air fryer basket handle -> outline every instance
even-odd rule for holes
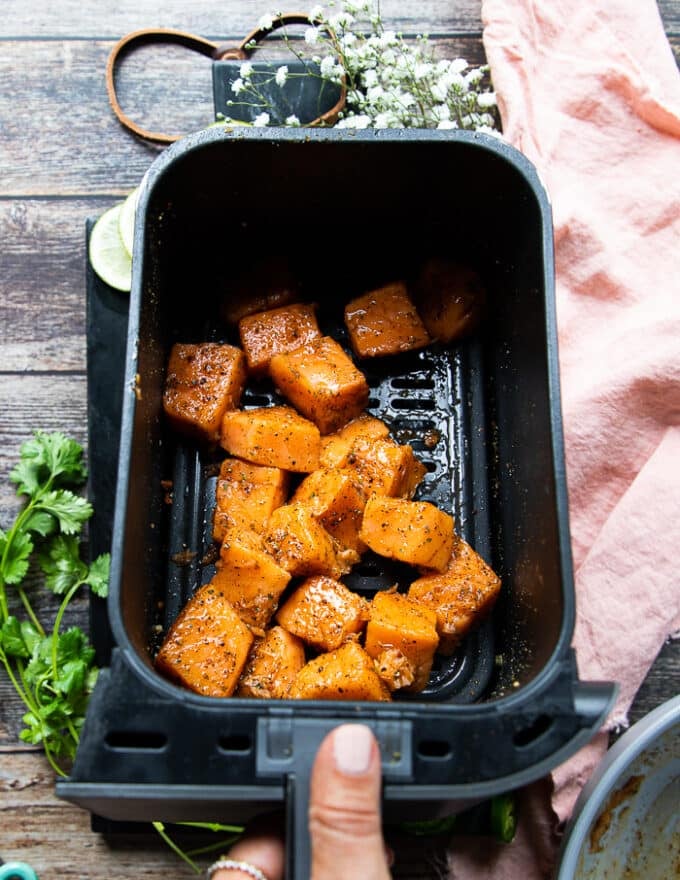
[[[309,880],[311,873],[311,841],[308,822],[309,794],[309,775],[293,773],[287,777],[286,794],[286,880]]]
[[[344,722],[351,721],[363,723],[370,727],[377,739],[381,754],[383,775],[386,782],[412,781],[412,723],[407,720],[379,720],[369,715],[345,717],[334,715],[329,717],[325,714],[315,717],[294,717],[288,714],[274,714],[258,718],[256,766],[258,777],[274,777],[285,780],[286,794],[286,880],[309,880],[311,865],[311,844],[308,825],[309,791],[312,766],[321,742],[330,731]]]

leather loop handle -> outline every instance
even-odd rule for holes
[[[120,39],[113,48],[108,59],[106,69],[106,85],[109,101],[115,115],[121,124],[140,138],[155,144],[169,144],[181,139],[184,135],[171,135],[146,130],[137,124],[124,113],[118,100],[115,85],[116,64],[127,54],[140,46],[152,44],[173,44],[180,45],[216,60],[245,60],[257,49],[260,42],[278,28],[291,24],[315,24],[306,13],[293,12],[280,14],[273,18],[271,27],[256,27],[236,46],[220,45],[198,36],[183,31],[171,29],[144,29],[132,32]],[[346,92],[343,84],[340,97],[335,106],[314,120],[308,125],[333,124],[345,102]]]
[[[137,124],[124,113],[118,100],[115,87],[115,75],[117,62],[134,49],[148,44],[173,44],[180,45],[212,58],[218,49],[217,44],[186,32],[170,29],[142,29],[128,34],[119,40],[110,53],[106,68],[106,85],[109,101],[115,115],[124,127],[145,140],[158,144],[168,144],[180,139],[183,135],[168,135],[163,133],[148,131]]]

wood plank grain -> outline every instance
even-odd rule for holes
[[[85,15],[80,0],[60,0],[59,4],[44,0],[34,0],[29,4],[22,0],[4,0],[0,36],[59,36],[70,35],[117,38],[128,32],[141,28],[165,27],[181,29],[205,36],[222,33],[241,38],[254,28],[262,15],[278,6],[264,0],[207,0],[201,3],[187,3],[182,0],[151,0],[141,3],[136,0],[120,0],[116,3],[98,4],[96,14]],[[481,0],[429,0],[423,3],[412,0],[382,0],[381,7],[384,23],[390,28],[408,33],[437,32],[478,32],[481,28],[480,16]],[[310,8],[312,4],[283,4],[284,11]]]
[[[85,286],[86,242],[85,224],[88,217],[96,217],[117,200],[101,198],[92,200],[16,200],[0,201],[0,239],[3,243],[0,255],[0,323],[4,335],[0,368],[3,373],[84,370],[86,365],[85,328],[86,307]]]
[[[34,43],[5,42],[0,53],[0,125],[3,130],[3,173],[0,185],[0,195],[38,196],[73,194],[90,196],[99,193],[123,195],[135,186],[160,151],[125,131],[113,115],[106,95],[104,73],[111,43],[74,41]],[[170,130],[175,122],[182,132],[202,127],[213,119],[209,60],[173,49],[152,53],[145,49],[131,57],[121,69],[121,100],[126,111],[136,118],[140,99],[147,101],[152,121],[166,121],[171,107]]]
[[[123,0],[115,4],[99,5],[95,15],[85,15],[80,0],[60,0],[59,4],[44,0],[34,0],[30,4],[20,0],[4,0],[2,18],[0,22],[0,38],[49,36],[54,37],[79,36],[97,39],[106,38],[116,39],[131,31],[141,28],[168,27],[187,31],[210,38],[226,34],[232,39],[240,39],[254,27],[261,15],[274,6],[264,0],[208,0],[200,4],[190,4],[177,0],[151,0],[141,3],[136,0]],[[482,0],[429,0],[423,4],[416,0],[382,0],[381,9],[386,27],[407,33],[440,33],[475,34],[480,32]],[[658,0],[658,7],[666,34],[680,35],[680,5],[677,0]],[[286,10],[301,7],[293,3]]]
[[[159,148],[146,144],[126,131],[115,118],[106,95],[104,73],[112,42],[72,41],[12,41],[4,43],[0,55],[0,128],[3,132],[3,173],[0,177],[0,196],[123,194],[134,187],[159,153]],[[171,134],[185,134],[202,128],[214,119],[210,60],[177,47],[144,47],[131,54],[121,65],[117,79],[120,104],[129,117],[146,128]],[[480,63],[484,56],[479,38],[437,40],[436,47],[440,57],[464,56],[472,63]]]
[[[632,725],[657,706],[663,700],[669,699],[680,691],[680,639],[676,638],[667,640],[658,654],[636,696],[629,713],[629,723]]]

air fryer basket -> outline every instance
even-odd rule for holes
[[[571,644],[575,602],[571,564],[558,383],[550,206],[527,158],[491,136],[461,132],[367,132],[210,129],[174,145],[155,162],[143,183],[138,210],[113,540],[109,617],[116,646],[95,690],[72,775],[58,786],[59,795],[111,819],[243,819],[285,799],[296,830],[296,861],[288,873],[301,879],[308,870],[305,824],[307,779],[316,744],[343,718],[371,724],[382,746],[386,813],[405,802],[478,799],[534,780],[568,757],[597,730],[613,698],[613,684],[579,682]],[[321,330],[347,344],[341,312],[345,301],[386,281],[412,277],[431,255],[458,259],[477,268],[488,291],[488,309],[479,331],[462,343],[360,363],[372,389],[368,410],[386,420],[397,440],[410,443],[429,471],[416,496],[453,512],[457,529],[500,574],[504,586],[493,616],[469,636],[456,656],[437,663],[425,692],[387,704],[217,699],[191,694],[159,676],[152,667],[153,649],[188,597],[213,572],[210,531],[218,455],[187,445],[172,434],[162,416],[161,396],[169,347],[176,341],[235,341],[219,312],[232,282],[265,257],[286,256],[308,300],[318,302]],[[406,569],[369,556],[345,582],[366,595],[408,578]],[[278,399],[266,383],[248,388],[243,405],[256,406]]]

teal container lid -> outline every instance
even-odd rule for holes
[[[38,880],[38,876],[34,871],[27,863],[16,861],[0,864],[0,880]]]

